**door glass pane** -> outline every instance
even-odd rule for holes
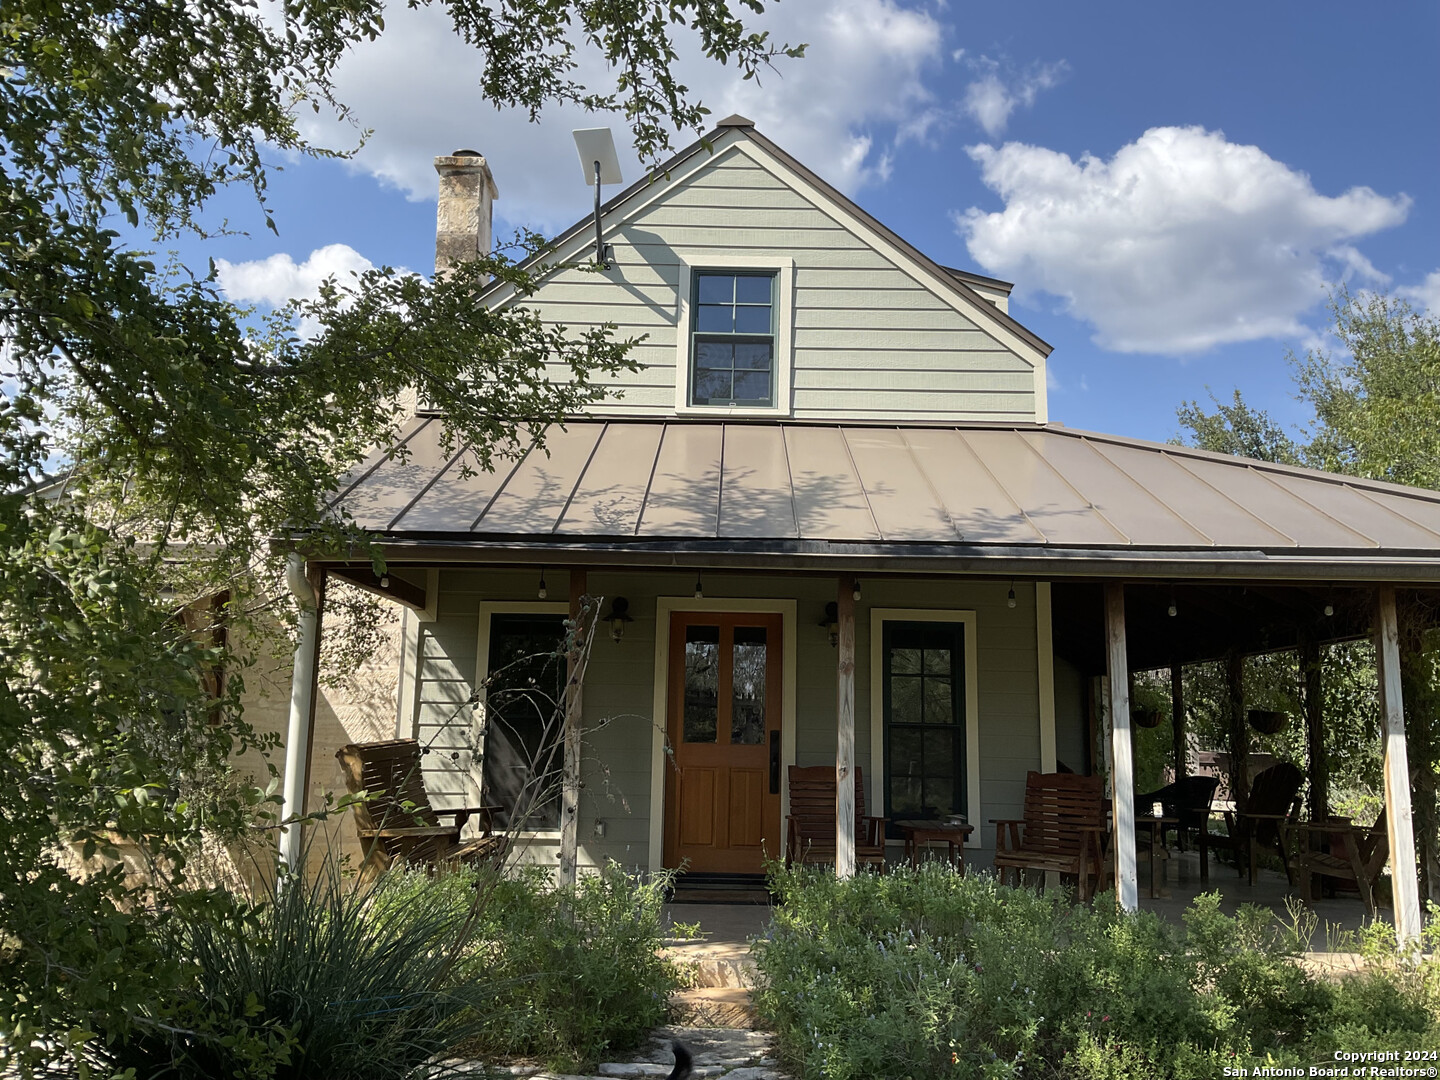
[[[767,652],[766,629],[762,627],[737,627],[734,632],[733,656],[731,740],[732,744],[757,745],[763,742],[765,735],[766,666]]]
[[[686,628],[684,702],[683,707],[683,740],[688,743],[713,743],[717,741],[718,701],[719,684],[718,673],[719,645],[719,626],[691,626]]]

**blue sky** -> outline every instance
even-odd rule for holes
[[[685,54],[680,73],[719,117],[736,110],[936,260],[1018,282],[1012,313],[1052,344],[1050,417],[1069,426],[1162,440],[1177,433],[1176,404],[1235,389],[1290,424],[1304,417],[1292,396],[1285,351],[1323,342],[1325,287],[1343,279],[1353,288],[1387,288],[1440,312],[1440,4],[1425,3],[1101,4],[1047,3],[907,5],[886,0],[783,0],[758,21],[780,39],[810,43],[809,55],[754,84]],[[433,260],[433,155],[466,145],[488,155],[500,189],[497,232],[521,223],[554,233],[585,213],[590,192],[580,182],[569,130],[608,121],[558,109],[536,124],[486,106],[473,89],[478,60],[449,35],[440,12],[388,12],[386,36],[348,60],[339,88],[374,135],[351,164],[293,161],[272,181],[271,198],[281,234],[268,233],[242,199],[227,197],[221,208],[250,233],[182,253],[228,260],[224,281],[237,297],[267,303],[311,287],[323,273],[374,263],[428,270]],[[332,145],[354,139],[354,132],[317,121],[310,133]]]

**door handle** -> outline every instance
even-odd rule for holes
[[[770,761],[770,794],[775,795],[780,794],[781,782],[780,763],[780,731],[772,730],[769,737]]]

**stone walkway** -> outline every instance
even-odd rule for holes
[[[600,1063],[596,1073],[583,1075],[548,1073],[532,1067],[516,1066],[490,1071],[491,1076],[511,1076],[528,1080],[662,1080],[671,1073],[674,1061],[670,1043],[677,1039],[689,1048],[693,1056],[693,1080],[789,1080],[778,1069],[778,1063],[772,1052],[772,1037],[769,1033],[746,1029],[707,1027],[665,1027],[654,1030],[649,1043],[629,1061]]]

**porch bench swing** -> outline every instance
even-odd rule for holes
[[[1023,819],[990,819],[996,827],[995,868],[1002,884],[1012,870],[1017,888],[1022,882],[1022,870],[1034,870],[1076,876],[1081,902],[1090,899],[1092,874],[1098,879],[1104,874],[1106,835],[1103,778],[1067,773],[1044,774],[1031,770],[1027,775]]]

